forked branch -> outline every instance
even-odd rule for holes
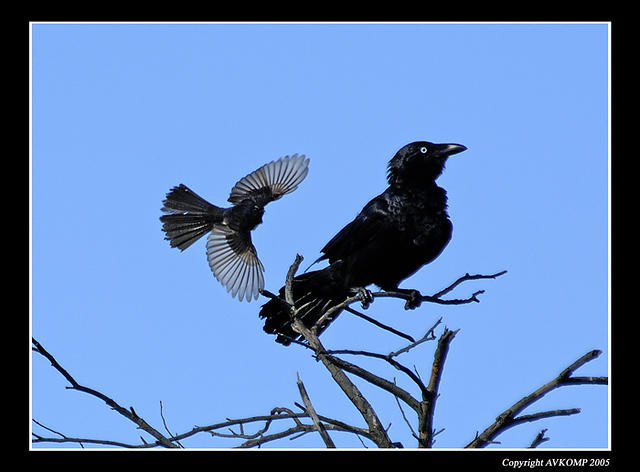
[[[522,423],[555,416],[566,416],[579,413],[580,409],[576,408],[545,411],[532,414],[518,416],[519,413],[551,391],[562,386],[583,384],[602,385],[608,385],[608,377],[572,377],[571,375],[576,369],[599,356],[602,352],[598,350],[592,350],[579,358],[552,380],[515,403],[496,418],[495,422],[478,435],[465,447],[470,448],[484,447],[493,442],[497,435],[514,426]]]

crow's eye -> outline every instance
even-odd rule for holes
[[[425,148],[424,146],[420,148],[420,152],[424,154],[427,153],[428,150],[426,146]]]

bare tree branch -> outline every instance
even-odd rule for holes
[[[289,305],[293,307],[294,303],[292,287],[293,276],[294,276],[299,266],[303,259],[302,255],[296,254],[295,260],[290,267],[288,271],[286,276],[285,291],[285,300]]]
[[[411,394],[394,383],[370,372],[356,365],[334,356],[327,354],[319,353],[319,357],[327,358],[334,364],[341,369],[355,375],[380,388],[387,391],[398,398],[402,400],[415,411],[418,412],[420,407],[418,401]]]
[[[415,340],[411,336],[404,333],[394,328],[384,324],[348,306],[343,309],[348,312],[353,314],[383,329],[393,333],[410,341],[410,342],[415,343]]]
[[[386,355],[368,351],[348,350],[331,350],[326,353],[331,354],[337,362],[341,362],[347,371],[361,377],[379,387],[387,390],[395,396],[402,398],[410,407],[412,403],[417,406],[417,400],[413,399],[408,402],[404,395],[409,395],[397,386],[395,382],[391,383],[372,374],[364,369],[358,370],[356,366],[340,359],[336,358],[333,354],[343,354],[360,355],[384,360],[398,370],[404,373],[412,379],[418,386],[421,390],[426,391],[426,387],[417,375],[407,367],[394,360],[389,353]],[[390,386],[395,385],[395,389]],[[399,393],[402,395],[395,395]]]
[[[372,439],[379,447],[388,448],[394,447],[393,445],[373,408],[360,391],[349,379],[343,371],[344,365],[335,358],[326,354],[324,347],[319,340],[316,334],[306,327],[301,321],[296,318],[293,324],[294,329],[302,335],[309,344],[316,352],[318,357],[328,370],[335,381],[358,410],[369,427],[369,433]]]
[[[434,298],[439,298],[443,295],[451,291],[460,284],[464,282],[469,280],[488,279],[494,279],[507,273],[507,270],[502,270],[502,271],[489,275],[475,274],[477,275],[471,275],[467,273],[459,278],[454,282],[450,285],[444,289],[431,296]]]
[[[433,326],[427,331],[424,336],[411,344],[397,351],[389,353],[389,357],[395,357],[403,353],[408,351],[413,348],[426,341],[433,340],[435,339],[434,331],[437,326],[442,322],[442,318],[439,318]]]
[[[145,431],[156,439],[160,445],[169,448],[177,448],[179,447],[158,431],[147,423],[144,419],[138,416],[133,408],[125,409],[112,399],[102,393],[87,387],[81,385],[58,363],[54,357],[43,348],[39,342],[32,338],[33,350],[49,360],[54,368],[64,376],[71,385],[69,388],[86,393],[100,399],[120,414],[134,423],[141,429]]]
[[[405,413],[403,408],[398,397],[394,397],[402,416],[410,431],[412,436],[413,437],[417,440],[419,439],[418,435],[415,432]],[[394,378],[394,382],[395,384],[395,380]]]
[[[446,305],[456,305],[467,304],[473,302],[479,302],[477,296],[485,292],[480,289],[467,298],[461,299],[441,299],[443,295],[449,292],[462,283],[470,280],[489,279],[494,279],[507,273],[506,269],[502,271],[488,275],[476,274],[474,275],[466,274],[460,277],[454,282],[444,289],[432,295],[421,295],[418,298],[419,302],[428,302]],[[358,292],[360,293],[346,299],[341,303],[333,306],[326,311],[321,318],[317,321],[315,326],[323,326],[326,321],[331,319],[338,312],[345,310],[393,333],[403,337],[413,342],[413,338],[390,327],[381,323],[374,319],[352,309],[350,305],[357,302],[363,302],[362,291]],[[380,291],[376,292],[367,292],[371,299],[367,301],[367,307],[376,297],[389,298],[397,298],[409,301],[412,297],[409,293],[401,291]],[[288,278],[292,277],[300,262],[297,257],[287,274]],[[263,290],[260,293],[270,298],[278,299],[282,302],[283,300],[270,292]],[[289,303],[289,309],[293,304],[293,298],[285,300]],[[291,287],[291,281],[285,286],[285,293],[291,294],[291,292],[286,292],[286,287]]]
[[[313,422],[316,429],[322,438],[327,448],[334,448],[336,447],[334,443],[328,434],[324,426],[320,421],[312,405],[305,387],[297,373],[297,383],[300,393],[302,399],[306,410]]]
[[[526,421],[531,421],[552,416],[564,416],[579,413],[580,409],[558,410],[538,413],[531,415],[516,416],[527,407],[554,389],[563,386],[581,384],[607,384],[606,378],[600,377],[577,377],[578,383],[575,378],[570,377],[575,370],[586,363],[598,357],[602,352],[598,350],[592,350],[579,358],[563,371],[555,378],[530,394],[524,397],[506,410],[497,417],[495,422],[491,425],[482,433],[476,436],[473,441],[467,444],[466,448],[474,448],[483,447],[490,443],[494,438],[505,430],[511,427]]]
[[[292,279],[303,258],[298,253],[287,274],[285,289],[286,301],[289,305],[292,322],[292,328],[304,338],[330,373],[334,380],[361,414],[368,426],[372,440],[380,447],[388,448],[394,446],[372,407],[359,390],[349,379],[342,370],[331,357],[325,354],[325,349],[314,330],[307,327],[297,317],[297,311],[305,307],[295,307],[292,292]]]
[[[279,407],[272,410],[271,414],[240,419],[230,419],[224,422],[201,427],[197,426],[190,431],[168,438],[173,441],[183,440],[199,433],[206,432],[213,436],[227,438],[244,439],[245,443],[239,444],[238,448],[257,447],[268,442],[294,435],[294,434],[315,431],[315,426],[301,423],[298,419],[310,417],[307,413],[294,413],[290,409]],[[86,444],[105,445],[125,448],[144,449],[157,447],[161,444],[157,441],[149,443],[133,444],[101,439],[69,437],[46,426],[33,419],[33,423],[61,437],[46,437],[33,433],[33,443],[75,443],[81,445]],[[340,421],[323,416],[318,414],[318,420],[322,421],[324,429],[352,433],[360,437],[366,437],[370,439],[368,430],[352,426]],[[289,429],[269,435],[265,434],[273,421],[292,419],[295,425]],[[242,425],[264,421],[264,426],[254,433],[245,433]],[[228,429],[234,426],[240,427],[240,432],[221,433],[216,430]]]
[[[425,394],[424,390],[419,417],[419,447],[424,447],[428,448],[432,447],[434,434],[433,423],[435,408],[435,404],[438,394],[438,390],[449,346],[449,345],[459,330],[452,331],[445,328],[444,333],[439,337],[438,345],[434,354],[434,358],[429,382]]]
[[[454,305],[465,304],[473,302],[479,302],[477,295],[484,293],[484,289],[475,292],[469,297],[465,299],[442,299],[441,297],[451,291],[462,283],[470,280],[489,279],[494,279],[507,273],[507,270],[503,270],[496,273],[488,275],[479,274],[471,275],[467,273],[459,278],[447,287],[432,295],[422,295],[418,298],[420,302],[428,302],[447,305]],[[400,298],[408,301],[412,296],[408,293],[397,291],[383,291],[381,292],[374,292],[370,294],[374,297],[391,297]]]
[[[174,435],[169,429],[164,416],[163,407],[162,401],[159,402],[160,406],[160,415],[165,429],[169,436],[173,436]],[[182,444],[178,441],[175,442],[179,445],[179,447],[183,448]]]
[[[126,448],[146,448],[150,446],[144,443],[136,445],[124,443],[116,441],[101,439],[82,438],[70,437],[63,435],[59,438],[45,437],[32,433],[34,443],[46,442],[47,443],[74,443],[80,445],[83,449],[85,444],[105,445]]]

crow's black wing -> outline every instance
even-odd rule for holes
[[[317,260],[329,259],[329,263],[346,258],[355,253],[361,248],[367,246],[377,239],[384,236],[394,225],[394,221],[390,214],[389,201],[386,194],[382,194],[370,201],[356,217],[353,221],[348,224],[331,239],[321,250],[324,255]]]
[[[302,155],[295,154],[291,156],[286,156],[268,163],[239,180],[232,189],[228,201],[235,204],[247,199],[251,199],[263,206],[270,202],[275,200],[288,193],[293,192],[306,176],[308,172],[309,159]]]

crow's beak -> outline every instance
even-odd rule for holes
[[[449,156],[465,151],[467,148],[466,146],[458,144],[441,144],[442,147],[439,153]]]

